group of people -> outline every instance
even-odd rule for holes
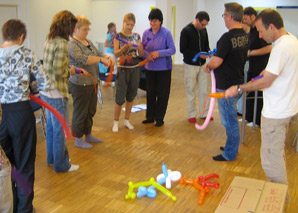
[[[126,102],[124,126],[131,130],[135,128],[129,121],[133,101],[137,93],[140,78],[139,59],[144,58],[149,61],[145,66],[147,98],[146,118],[142,124],[155,123],[156,128],[164,125],[164,119],[167,108],[171,83],[172,61],[171,57],[176,51],[172,35],[169,30],[162,26],[163,18],[161,10],[153,8],[148,17],[151,26],[141,36],[133,31],[136,20],[134,14],[129,13],[124,16],[122,30],[117,34],[115,24],[110,24],[106,44],[109,54],[100,53],[87,37],[91,22],[84,16],[75,16],[69,11],[62,11],[54,16],[44,47],[43,64],[30,49],[24,47],[23,42],[27,34],[25,24],[18,20],[8,20],[2,28],[4,42],[0,47],[0,99],[1,103],[0,136],[0,161],[0,181],[10,173],[10,166],[26,179],[31,190],[29,194],[25,193],[16,182],[12,181],[12,190],[0,188],[5,194],[5,201],[0,201],[1,205],[10,213],[13,205],[14,212],[32,212],[33,192],[36,148],[36,133],[35,118],[29,100],[31,74],[35,76],[41,98],[54,107],[68,120],[68,108],[69,92],[73,99],[72,131],[75,138],[75,146],[82,148],[92,148],[91,142],[98,143],[103,142],[91,134],[97,104],[98,64],[103,63],[109,66],[113,66],[117,57],[116,91],[113,132],[119,132],[118,124],[122,105]],[[216,54],[209,56],[202,56],[196,61],[191,60],[197,52],[210,52],[206,27],[210,19],[208,13],[203,11],[197,13],[194,21],[182,29],[180,40],[180,51],[183,55],[187,96],[188,121],[195,123],[197,118],[196,97],[196,87],[199,87],[199,117],[203,119],[207,116],[202,113],[203,103],[209,92],[210,73],[212,69],[215,75],[217,92],[224,92],[226,97],[218,100],[220,118],[227,135],[225,146],[219,148],[224,152],[212,158],[216,161],[233,161],[237,157],[240,138],[236,104],[243,91],[263,90],[264,105],[262,110],[261,121],[262,144],[261,149],[261,163],[269,181],[287,184],[284,148],[286,130],[291,119],[298,111],[298,41],[294,36],[285,31],[282,19],[278,12],[267,8],[258,15],[252,7],[244,9],[239,3],[225,3],[223,18],[228,31],[221,36],[216,45]],[[47,110],[47,130],[46,134],[47,164],[53,166],[54,172],[67,172],[76,171],[80,166],[70,164],[68,152],[62,128],[53,114]],[[248,83],[244,84],[244,63],[249,59]],[[243,30],[242,23],[250,26],[249,35]],[[262,74],[260,79],[253,82],[249,79]],[[13,204],[9,198],[14,197]],[[207,57],[212,57],[207,63]]]
[[[172,35],[170,31],[162,26],[163,20],[163,15],[160,9],[156,8],[151,10],[148,16],[150,24],[150,28],[144,32],[142,37],[137,33],[133,33],[132,31],[136,22],[135,17],[132,13],[129,13],[124,16],[122,31],[115,35],[121,39],[119,40],[114,37],[114,55],[118,58],[116,82],[116,92],[114,118],[114,123],[112,129],[113,132],[118,132],[118,122],[122,106],[126,101],[125,108],[125,115],[124,126],[131,130],[135,128],[133,126],[129,121],[134,98],[136,97],[140,79],[140,68],[137,66],[141,58],[146,58],[149,62],[145,65],[146,83],[146,94],[147,104],[146,119],[141,123],[145,124],[154,123],[157,128],[164,124],[164,118],[166,113],[170,91],[171,82],[172,62],[171,56],[175,54],[176,51]]]
[[[225,98],[218,99],[218,105],[221,122],[226,130],[227,139],[224,146],[219,147],[223,153],[212,157],[216,161],[234,161],[237,157],[240,140],[240,134],[237,116],[237,103],[243,92],[258,91],[258,96],[264,98],[264,107],[262,99],[258,101],[256,115],[256,124],[261,126],[262,143],[261,148],[261,163],[264,171],[269,181],[288,184],[287,178],[284,147],[287,128],[291,120],[298,113],[298,43],[297,38],[285,30],[282,17],[277,11],[269,9],[264,10],[258,15],[254,8],[248,7],[243,10],[242,4],[234,3],[226,3],[224,12],[222,16],[228,31],[221,36],[216,45],[217,51],[207,64],[206,61],[207,56],[203,55],[196,61],[192,60],[197,52],[210,52],[208,37],[206,27],[210,19],[208,13],[204,11],[198,12],[193,22],[189,24],[181,31],[180,44],[180,50],[184,58],[185,84],[187,93],[188,121],[195,123],[197,115],[196,98],[196,88],[198,88],[200,118],[206,117],[202,112],[202,104],[209,93],[208,88],[209,76],[205,74],[213,70],[216,80],[216,92],[225,92]],[[253,122],[253,114],[254,100],[248,99],[245,119],[249,122]],[[244,66],[247,59],[249,67],[246,82],[244,78]],[[244,30],[243,24],[250,28],[248,35]],[[251,79],[259,76],[258,80],[252,82]],[[289,193],[286,200],[289,201]],[[254,96],[249,94],[248,97]]]
[[[82,148],[92,148],[91,142],[98,143],[103,141],[92,135],[93,118],[96,112],[97,102],[96,88],[98,83],[99,71],[98,64],[103,63],[108,66],[113,66],[115,62],[114,55],[118,58],[114,124],[112,131],[118,132],[118,122],[122,105],[126,100],[125,126],[130,129],[134,128],[129,122],[130,113],[133,101],[137,93],[140,75],[139,64],[139,57],[146,57],[149,62],[146,66],[146,72],[150,80],[147,93],[148,101],[148,114],[144,123],[150,123],[156,121],[156,126],[163,126],[170,90],[172,64],[171,55],[175,54],[175,47],[170,31],[162,26],[163,16],[161,10],[153,8],[148,17],[151,27],[143,34],[143,44],[139,34],[132,32],[136,21],[134,14],[130,13],[124,16],[122,31],[116,35],[128,42],[118,41],[112,34],[115,30],[115,24],[111,24],[109,32],[113,41],[108,41],[108,46],[114,49],[105,55],[99,51],[87,37],[91,22],[84,16],[75,16],[69,11],[64,10],[54,16],[47,38],[44,44],[43,61],[39,60],[35,54],[23,45],[27,33],[25,24],[19,20],[12,19],[6,22],[2,28],[4,42],[0,47],[0,98],[1,102],[0,131],[0,165],[1,197],[1,211],[10,212],[33,212],[34,182],[36,147],[36,135],[35,116],[29,101],[30,87],[30,75],[35,77],[41,98],[53,107],[68,120],[69,108],[69,93],[73,100],[72,133],[75,138],[75,146]],[[79,165],[70,164],[67,146],[62,128],[54,114],[47,110],[46,144],[47,152],[47,165],[52,166],[55,172],[71,172],[79,169]],[[7,183],[10,178],[10,169],[15,169],[21,177],[25,179],[30,192],[24,192],[20,183],[12,182],[12,191]],[[5,187],[1,187],[4,182]]]

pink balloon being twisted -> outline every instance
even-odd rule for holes
[[[212,96],[210,102],[209,106],[209,110],[206,118],[202,126],[200,126],[200,125],[196,123],[195,125],[196,129],[200,130],[204,130],[208,125],[213,112],[215,102],[215,98],[212,98]],[[214,93],[216,92],[216,82],[213,70],[211,72],[211,81],[212,85],[211,88],[211,92]]]

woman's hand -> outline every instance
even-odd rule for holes
[[[110,58],[101,57],[100,61],[102,61],[100,62],[109,67],[111,64],[111,60],[108,59]]]
[[[88,73],[85,69],[81,68],[80,67],[81,73],[79,75],[85,76],[89,75],[89,71]]]
[[[159,58],[160,56],[159,52],[158,51],[154,51],[149,54],[152,56],[153,60]]]

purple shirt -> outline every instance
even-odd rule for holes
[[[144,48],[144,57],[147,58],[148,54],[153,51],[158,51],[160,56],[160,57],[151,62],[147,63],[144,67],[148,70],[156,71],[171,70],[172,68],[172,60],[171,55],[175,54],[176,50],[175,46],[171,32],[167,29],[161,26],[160,30],[155,34],[154,35],[151,28],[146,30],[143,34],[142,40],[142,44]]]

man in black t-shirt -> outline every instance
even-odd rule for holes
[[[242,84],[244,81],[244,67],[247,56],[248,46],[248,36],[242,28],[241,22],[243,18],[243,7],[237,3],[226,3],[224,13],[222,16],[224,18],[225,24],[229,31],[223,34],[217,43],[217,51],[214,57],[210,61],[209,63],[204,65],[204,71],[207,72],[214,70],[216,81],[216,88],[217,92],[224,92],[232,85]],[[240,93],[236,97],[230,98],[224,98],[218,99],[218,104],[221,121],[226,130],[227,137],[225,147],[220,147],[220,149],[225,151],[221,154],[213,157],[214,160],[219,161],[232,161],[236,159],[238,153],[238,149],[240,141],[240,133],[237,118],[237,112],[236,105],[237,101],[240,97]]]
[[[182,29],[180,37],[180,51],[183,55],[184,68],[185,76],[185,84],[187,95],[187,99],[188,121],[196,124],[197,111],[196,100],[196,88],[198,91],[199,113],[201,118],[205,118],[207,114],[209,105],[207,102],[204,116],[201,114],[203,110],[204,102],[206,98],[209,93],[208,89],[210,80],[210,75],[209,75],[203,71],[203,66],[206,62],[206,58],[209,56],[202,55],[195,61],[192,60],[196,54],[200,52],[207,52],[210,50],[207,30],[206,31],[206,27],[210,19],[208,13],[204,11],[201,11],[196,14],[195,20],[191,23],[190,23]]]
[[[272,47],[272,45],[263,40],[264,39],[259,38],[259,34],[255,26],[255,21],[257,14],[254,8],[250,7],[246,7],[244,11],[243,23],[251,27],[249,34],[249,48],[248,52],[249,62],[249,69],[247,75],[247,83],[253,78],[259,75],[265,68],[268,62],[268,61]],[[254,103],[254,99],[251,98],[246,100],[246,111],[245,120],[249,121],[248,126],[252,126],[253,117]],[[261,113],[263,106],[263,102],[262,98],[257,100],[256,123],[260,127]],[[258,97],[262,97],[264,92],[260,91],[258,93]],[[254,97],[254,93],[248,93],[248,97]]]

